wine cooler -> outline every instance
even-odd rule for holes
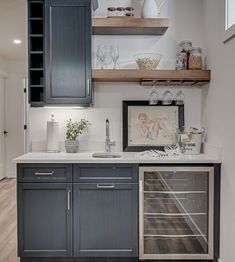
[[[210,167],[151,167],[140,167],[140,186],[139,190],[140,196],[140,205],[139,209],[140,215],[140,222],[139,253],[140,259],[147,260],[166,260],[171,259],[188,260],[192,260],[196,259],[201,260],[213,259],[213,213],[214,191],[214,169]]]

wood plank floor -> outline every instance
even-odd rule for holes
[[[17,221],[16,216],[17,212],[16,205],[16,179],[5,179],[0,181],[0,262],[17,262],[21,261],[17,258]]]

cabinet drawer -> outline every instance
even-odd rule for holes
[[[117,183],[133,183],[138,182],[138,170],[137,165],[117,165],[107,164],[105,165],[76,165],[74,168],[74,176],[73,180],[74,182],[85,183],[90,183],[103,182],[110,183],[108,182]]]
[[[17,178],[18,182],[55,182],[57,183],[72,182],[72,165],[58,164],[54,165],[50,164],[19,164],[17,167]]]

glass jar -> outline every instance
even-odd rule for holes
[[[202,70],[202,49],[199,47],[195,47],[197,48],[192,48],[191,52],[190,50],[189,63],[189,69],[194,70]]]
[[[117,15],[117,9],[114,7],[108,7],[107,10],[107,15],[108,19],[109,17],[113,17]]]
[[[179,53],[177,56],[176,65],[176,70],[186,70],[187,68],[187,54],[185,52],[181,52],[183,53]]]
[[[134,17],[134,8],[132,7],[126,7],[126,16],[130,17]]]
[[[190,51],[192,48],[192,42],[188,40],[183,40],[185,41],[181,41],[179,44],[179,49],[180,51],[178,52],[182,53],[186,53],[187,59],[186,67],[188,70],[189,66],[189,61]]]
[[[117,16],[125,16],[125,10],[127,10],[123,7],[117,7]]]

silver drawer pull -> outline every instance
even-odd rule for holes
[[[54,171],[50,172],[35,172],[34,175],[37,176],[50,176],[54,175]]]
[[[97,188],[100,189],[111,189],[115,188],[115,185],[113,184],[97,184]]]
[[[68,193],[67,202],[67,207],[68,211],[70,211],[71,205],[71,192],[69,189]]]
[[[89,78],[87,81],[87,95],[90,96],[91,88],[91,81]]]

